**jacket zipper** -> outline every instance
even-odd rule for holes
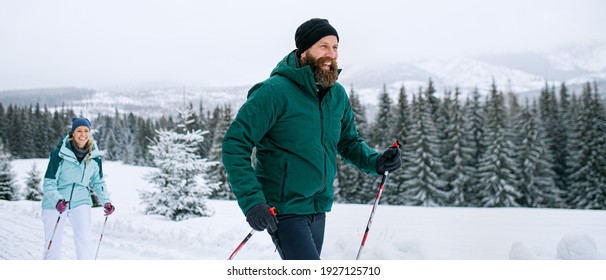
[[[84,175],[85,177],[86,167],[86,163],[84,163],[84,168],[82,174],[81,183],[83,183]],[[82,164],[81,162],[80,164]],[[84,162],[84,159],[83,160]]]
[[[73,183],[72,186],[71,193],[70,191],[69,208],[67,208],[71,210],[71,207],[72,203],[71,203],[75,186],[75,183]],[[86,165],[85,163],[84,168],[82,174],[81,182],[82,184],[85,174],[86,169]],[[86,187],[87,189],[89,188],[87,187]],[[80,164],[82,164],[81,162]],[[90,191],[89,192],[90,194]]]
[[[327,164],[326,149],[324,143],[324,119],[322,107],[322,101],[319,97],[319,95],[317,96],[318,100],[320,116],[320,140],[323,153],[323,177],[322,184],[320,190],[320,191],[325,188],[326,182]],[[314,196],[314,212],[317,213],[319,212],[317,208],[317,203],[316,201],[318,192]]]

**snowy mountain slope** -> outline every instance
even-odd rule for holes
[[[429,60],[381,65],[342,65],[343,70],[338,81],[349,91],[352,87],[359,93],[363,103],[367,105],[368,115],[371,120],[380,93],[385,85],[394,102],[402,84],[407,89],[408,95],[417,94],[420,88],[427,87],[428,79],[432,80],[439,96],[446,90],[452,90],[456,87],[460,87],[463,99],[477,86],[481,94],[486,94],[494,78],[499,90],[506,91],[512,90],[515,94],[533,97],[548,83],[558,85],[565,81],[567,86],[578,93],[582,84],[588,81],[598,83],[599,88],[604,88],[606,84],[606,44],[580,45],[547,53],[530,53],[504,54],[452,60]],[[191,103],[197,108],[201,99],[206,110],[211,110],[216,106],[231,105],[234,114],[246,98],[248,89],[253,85],[235,85],[231,87],[193,88],[185,86],[180,87],[114,88],[106,88],[93,90],[67,88],[68,92],[83,92],[87,94],[67,95],[47,89],[0,91],[0,101],[4,104],[21,104],[52,100],[56,104],[66,104],[82,115],[112,114],[117,111],[156,117],[176,114],[175,108]],[[41,98],[31,98],[38,92]]]
[[[403,83],[408,91],[416,91],[419,85],[426,87],[428,81],[431,77],[439,95],[446,89],[451,90],[455,87],[461,88],[464,93],[471,91],[474,87],[478,87],[482,93],[488,89],[494,79],[498,88],[504,91],[511,90],[516,93],[523,94],[537,92],[548,82],[558,84],[566,82],[570,89],[588,81],[597,81],[599,85],[606,80],[606,43],[593,43],[595,44],[580,45],[542,53],[518,53],[486,55],[473,58],[468,58],[448,60],[426,60],[392,65],[374,66],[355,65],[350,68],[345,67],[340,78],[341,83],[346,87],[352,85],[357,89],[373,89],[380,92],[383,85],[397,90]]]
[[[212,111],[217,106],[231,105],[234,113],[246,99],[249,86],[235,86],[233,87],[186,88],[180,87],[165,87],[138,89],[105,89],[95,90],[72,88],[14,90],[0,92],[0,103],[5,104],[33,105],[40,101],[40,105],[49,104],[48,109],[52,111],[57,107],[65,106],[74,110],[78,114],[89,116],[95,116],[99,114],[112,115],[117,111],[121,113],[132,113],[146,117],[176,116],[178,108],[191,103],[197,112],[201,101],[206,111]],[[38,94],[38,98],[32,98]],[[83,91],[87,95],[81,94]]]
[[[566,71],[579,70],[596,73],[597,72],[606,72],[606,43],[591,43],[593,44],[580,45],[574,46],[556,51],[555,52],[546,54],[546,56],[551,62],[555,68]]]
[[[236,110],[246,99],[248,87],[203,88],[170,88],[164,88],[146,89],[138,90],[134,89],[128,90],[121,89],[117,90],[106,90],[96,91],[94,95],[90,98],[85,100],[74,100],[72,104],[75,112],[82,112],[86,115],[97,115],[98,113],[112,115],[116,109],[121,113],[125,112],[127,113],[131,112],[146,116],[156,117],[177,115],[177,109],[191,103],[196,111],[199,107],[201,100],[205,110],[211,111],[217,106],[232,105],[232,111]]]
[[[606,211],[511,208],[433,208],[378,205],[362,258],[366,260],[430,260],[585,259],[606,260]],[[151,168],[124,165],[118,162],[106,162],[104,168],[106,182],[117,211],[108,218],[98,259],[127,260],[225,260],[250,230],[236,202],[209,200],[208,205],[215,210],[215,215],[175,222],[160,216],[143,215],[138,190],[151,188],[143,178]],[[41,258],[44,245],[39,202],[0,200],[0,251],[0,260],[30,260]],[[322,258],[329,260],[350,260],[355,259],[372,205],[336,204],[328,215]],[[237,256],[238,260],[279,260],[278,255],[268,235],[264,232],[255,234]],[[13,167],[17,175],[17,183],[22,186],[34,161],[39,168],[47,165],[47,159],[14,160]],[[66,259],[74,259],[74,251],[69,224],[67,224],[63,253]],[[102,209],[95,208],[93,215],[95,245],[99,240],[103,218]]]
[[[502,66],[490,64],[476,59],[460,59],[445,62],[439,61],[427,61],[419,63],[418,66],[428,72],[433,74],[439,84],[443,86],[450,85],[451,90],[456,86],[468,90],[476,87],[483,92],[488,92],[493,81],[501,90],[517,92],[524,92],[538,89],[545,85],[545,79],[540,76],[531,74],[518,70]]]

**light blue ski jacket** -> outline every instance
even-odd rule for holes
[[[62,140],[61,144],[53,150],[50,156],[48,166],[45,175],[43,185],[44,196],[42,202],[42,208],[47,209],[54,209],[59,200],[64,199],[69,201],[68,210],[84,204],[92,205],[92,201],[90,189],[91,186],[99,198],[100,203],[104,204],[110,201],[106,186],[104,181],[102,169],[102,160],[101,155],[95,141],[91,138],[93,145],[89,163],[87,164],[86,156],[80,163],[72,150],[71,143],[66,135]]]

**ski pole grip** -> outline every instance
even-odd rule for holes
[[[393,147],[397,148],[401,146],[401,145],[399,141],[399,140],[396,139],[393,143],[391,147]]]
[[[276,216],[278,213],[275,207],[271,207],[270,209],[269,207],[269,211],[272,216]]]

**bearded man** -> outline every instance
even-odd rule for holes
[[[250,226],[259,232],[267,229],[282,259],[319,260],[324,238],[326,215],[331,209],[334,198],[333,182],[336,175],[336,163],[338,155],[364,172],[374,175],[379,175],[396,170],[401,164],[400,149],[391,147],[382,154],[372,149],[359,136],[354,123],[354,116],[345,89],[337,81],[340,70],[337,66],[339,46],[339,35],[326,19],[315,18],[300,24],[295,34],[295,49],[283,58],[273,70],[269,78],[255,85],[249,90],[247,100],[239,110],[223,140],[222,158],[232,190]],[[256,147],[256,163],[251,167],[252,149]],[[270,208],[274,208],[278,214],[274,216]]]

